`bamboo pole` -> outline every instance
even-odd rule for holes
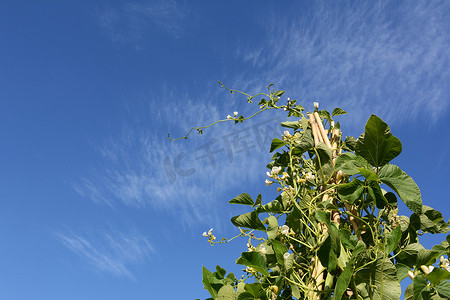
[[[314,112],[314,116],[319,129],[320,134],[322,137],[324,143],[331,149],[332,149],[332,147],[329,140],[324,128],[322,122],[318,113],[319,112]]]
[[[320,140],[319,136],[320,136],[319,130],[312,114],[308,114],[309,119],[311,126],[314,138],[314,142],[316,147],[317,147],[318,143],[322,141]]]

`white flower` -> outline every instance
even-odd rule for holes
[[[286,253],[285,252],[283,256],[285,260],[286,259],[288,258],[290,254],[287,252]]]
[[[279,167],[275,166],[272,168],[272,174],[278,174],[281,170],[282,168],[278,166]]]
[[[433,272],[434,266],[430,265],[432,266],[428,266],[428,268],[431,274],[432,270]]]
[[[203,232],[202,236],[203,234],[203,237],[208,237],[208,234],[205,232],[207,231]]]
[[[238,112],[236,111],[234,111],[234,116],[237,116],[238,114]]]
[[[212,228],[208,231],[208,235],[211,236],[212,234],[213,228]]]
[[[233,117],[229,115],[227,115],[227,119],[232,119]]]
[[[317,109],[319,108],[319,103],[318,102],[314,102],[314,106],[316,110]]]
[[[287,108],[283,108],[284,111],[287,111]]]
[[[315,178],[315,176],[310,172],[309,172],[305,174],[307,180],[314,180]]]
[[[266,254],[266,249],[265,245],[261,245],[259,249],[259,252],[263,254]]]
[[[412,271],[408,271],[408,276],[412,279],[414,279],[415,276],[413,272]]]
[[[274,182],[269,180],[269,179],[266,179],[265,182],[266,185],[268,186],[272,184]]]
[[[423,265],[420,267],[425,274],[429,274],[430,272],[429,268],[427,266]]]
[[[271,173],[267,171],[266,174],[268,177],[272,177],[272,174]]]
[[[283,225],[281,228],[281,233],[284,235],[288,235],[289,231],[289,227],[287,225]]]
[[[284,131],[284,135],[287,137],[290,137],[292,135],[288,132],[290,131]]]

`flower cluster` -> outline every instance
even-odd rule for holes
[[[442,255],[440,258],[440,266],[449,272],[450,272],[450,264],[449,260],[445,258]]]
[[[205,230],[202,235],[205,237],[208,237],[208,242],[212,245],[213,245],[213,241],[217,238],[212,234],[213,228],[211,228],[208,232],[208,234]]]
[[[233,114],[235,116],[232,117],[231,115],[227,115],[227,119],[231,119],[235,118],[238,114],[237,110],[236,112],[235,110]]]

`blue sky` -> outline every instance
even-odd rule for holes
[[[168,142],[167,133],[180,137],[192,126],[206,124],[236,111],[248,116],[254,109],[243,97],[231,95],[219,87],[217,79],[234,88],[256,94],[272,82],[310,110],[314,100],[330,111],[337,105],[350,113],[342,119],[344,135],[358,136],[370,114],[375,113],[390,124],[393,133],[403,142],[403,153],[393,161],[414,178],[421,189],[424,202],[450,216],[449,153],[450,45],[450,3],[446,1],[244,1],[43,1],[1,1],[0,6],[0,257],[0,299],[191,299],[208,297],[201,284],[201,265],[212,269],[218,264],[241,275],[234,261],[245,248],[245,241],[211,247],[200,234],[213,226],[216,237],[230,237],[237,233],[229,219],[242,211],[226,202],[242,192],[263,193],[263,201],[269,201],[275,193],[264,184],[270,139],[284,130],[277,125],[283,116],[264,114],[243,126],[224,125],[211,128],[202,135],[174,143]],[[443,237],[431,237],[422,239],[429,248]]]

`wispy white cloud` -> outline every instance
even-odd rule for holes
[[[65,233],[61,232],[56,234],[57,239],[66,247],[93,266],[98,271],[120,277],[134,278],[133,274],[130,268],[133,265],[139,264],[149,260],[154,250],[147,238],[135,232],[125,233],[112,231],[108,233],[97,233],[89,238],[70,232]]]
[[[98,16],[99,24],[113,42],[128,43],[133,43],[139,48],[150,33],[161,33],[174,38],[178,38],[184,33],[184,22],[189,13],[188,7],[179,1],[169,0],[159,0],[147,2],[129,2],[124,4],[120,7],[106,7]]]
[[[289,91],[311,101],[317,99],[328,104],[338,105],[350,111],[358,123],[366,119],[370,113],[374,112],[381,115],[391,122],[401,122],[427,115],[426,122],[433,122],[448,113],[450,92],[449,86],[450,78],[450,42],[448,14],[450,7],[446,1],[391,2],[381,1],[365,2],[315,2],[308,6],[299,8],[298,18],[285,18],[279,14],[274,14],[271,22],[265,18],[263,27],[267,37],[263,42],[240,47],[236,52],[236,56],[251,66],[243,76],[250,86],[262,82],[275,82]],[[242,82],[242,78],[235,78],[236,83]]]
[[[254,174],[265,174],[265,166],[260,164],[261,158],[268,160],[267,150],[274,135],[282,132],[279,123],[281,119],[262,117],[244,126],[225,125],[208,128],[200,139],[195,131],[188,140],[173,142],[167,140],[167,131],[160,132],[161,128],[170,127],[174,137],[182,136],[191,125],[204,125],[221,118],[225,118],[225,113],[221,116],[218,111],[225,112],[223,100],[211,103],[188,97],[179,106],[167,105],[155,105],[163,99],[180,98],[168,91],[158,93],[158,99],[144,101],[141,107],[130,108],[134,124],[124,123],[121,133],[115,132],[98,145],[98,152],[101,156],[98,167],[74,185],[75,190],[83,197],[87,198],[98,204],[102,203],[113,206],[122,205],[137,208],[151,208],[176,214],[180,222],[189,225],[200,222],[207,224],[218,218],[220,211],[215,208],[218,200],[222,198],[224,193],[240,185],[246,179],[250,185],[255,183],[262,178]],[[218,95],[202,94],[207,99],[219,99]],[[137,115],[139,111],[143,112],[142,119]]]

